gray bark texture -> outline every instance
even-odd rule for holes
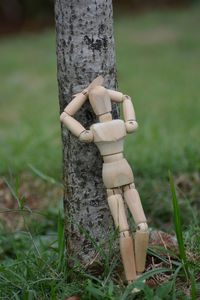
[[[111,89],[116,89],[116,69],[114,43],[112,1],[110,0],[56,0],[55,8],[58,80],[59,94],[60,112],[63,112],[64,108],[72,100],[72,95],[80,92],[89,85],[90,82],[100,74],[105,78],[104,86]],[[102,159],[97,148],[93,143],[89,144],[82,143],[75,137],[62,125],[63,159],[64,201],[65,214],[79,224],[101,247],[109,238],[109,230],[113,223],[106,199],[105,188],[102,181]],[[97,250],[89,238],[72,222],[66,216],[65,221],[65,228],[67,251],[68,258],[72,266],[77,259],[81,264],[89,264],[96,256]],[[88,100],[74,117],[88,130],[92,124],[98,122]],[[115,103],[113,106],[113,118],[119,118],[119,108]]]

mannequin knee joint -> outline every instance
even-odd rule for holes
[[[144,232],[148,232],[148,227],[147,223],[141,223],[137,225],[137,231]]]

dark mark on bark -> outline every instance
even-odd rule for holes
[[[90,203],[91,206],[98,207],[99,205],[99,200],[95,199],[97,200],[91,200]]]
[[[102,47],[105,51],[107,48],[107,44],[108,44],[106,36],[105,36],[101,39],[96,39],[96,40],[95,42],[94,38],[90,38],[86,35],[84,36],[84,40],[86,44],[87,46],[88,44],[88,48],[94,51],[94,50],[101,51]]]
[[[70,30],[70,35],[73,35],[73,28],[72,19],[70,17],[70,26],[69,24]]]
[[[73,50],[74,48],[73,44],[71,44],[70,49],[70,53],[73,54]]]
[[[106,50],[107,48],[108,43],[107,38],[105,35],[102,40],[103,42],[103,49]]]
[[[88,123],[93,123],[94,121],[94,117],[93,113],[89,110],[86,110],[85,112]]]
[[[72,14],[71,17],[72,20],[75,20],[76,19],[76,15],[74,14]]]
[[[105,30],[105,25],[103,24],[102,23],[99,27],[99,34],[102,34]]]

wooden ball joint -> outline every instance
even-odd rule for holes
[[[136,131],[138,127],[135,116],[134,108],[130,97],[119,92],[107,89],[102,86],[103,82],[103,77],[99,76],[83,91],[75,96],[75,97],[66,107],[60,117],[61,120],[69,130],[83,142],[94,142],[98,148],[104,160],[102,171],[103,180],[104,184],[107,189],[107,194],[108,204],[116,227],[119,228],[120,238],[120,250],[126,278],[129,283],[133,281],[144,271],[145,267],[146,255],[148,243],[148,228],[146,218],[142,206],[139,194],[135,188],[133,174],[131,169],[127,161],[123,155],[123,149],[124,139],[127,133],[132,133]],[[88,131],[77,121],[72,117],[81,107],[88,98],[95,113],[99,119],[99,123],[93,124]],[[137,226],[134,243],[130,234],[122,196],[119,187],[123,192],[123,196]],[[119,103],[122,103],[124,121],[119,119],[112,121],[111,108],[111,101]]]

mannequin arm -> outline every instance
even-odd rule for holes
[[[124,119],[127,133],[131,133],[136,131],[138,127],[138,125],[136,121],[136,118],[134,108],[130,97],[126,95],[123,95],[123,99],[122,106]]]
[[[107,91],[109,95],[112,102],[121,103],[122,103],[122,106],[125,124],[127,133],[131,133],[137,130],[138,126],[136,119],[134,108],[130,97],[126,95],[124,95],[120,92],[112,90],[107,89]]]
[[[69,115],[72,116],[79,110],[86,101],[88,97],[87,93],[88,92],[84,90],[84,91],[76,95],[74,99],[65,107],[64,112]]]
[[[123,94],[120,92],[113,90],[107,89],[107,91],[109,95],[112,102],[114,102],[119,103],[123,101]]]
[[[86,130],[79,122],[72,117],[81,107],[87,99],[87,95],[86,91],[84,94],[83,92],[79,94],[65,107],[64,112],[60,115],[60,119],[65,125],[71,132],[73,134],[78,137],[83,142],[91,142],[93,139],[93,135],[91,131],[90,130]]]
[[[73,134],[79,138],[81,142],[92,142],[93,138],[93,135],[91,131],[90,130],[86,130],[79,122],[69,115],[64,112],[60,115],[60,119],[63,123],[71,132]]]

